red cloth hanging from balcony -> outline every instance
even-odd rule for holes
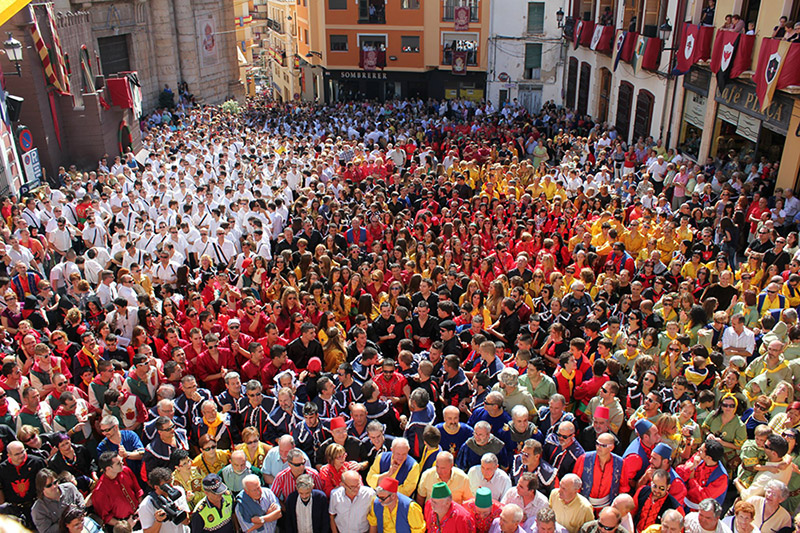
[[[106,85],[108,89],[112,104],[122,108],[133,108],[134,101],[130,86],[127,77],[123,77],[106,79]]]
[[[573,39],[574,49],[581,45],[586,47],[590,47],[592,40],[595,25],[593,21],[588,21],[580,20],[577,24],[574,33]]]
[[[755,35],[747,35],[729,31],[718,31],[715,40],[712,53],[710,67],[711,71],[717,74],[718,85],[722,88],[726,86],[729,80],[738,78],[744,71],[749,70],[755,41]]]
[[[696,61],[708,61],[711,57],[713,38],[714,40],[714,26],[699,26],[696,48],[697,52],[696,56]]]
[[[763,38],[757,63],[757,67],[755,75],[756,89],[761,111],[764,112],[771,104],[775,91],[785,88],[791,85],[800,85],[800,43],[792,43],[783,40]]]
[[[374,70],[377,68],[384,68],[386,65],[386,52],[374,49],[360,50],[359,67],[365,70]]]
[[[590,46],[591,49],[600,52],[607,52],[611,51],[613,44],[614,30],[613,26],[607,25],[599,25],[595,26]]]
[[[696,24],[684,23],[683,31],[681,38],[681,42],[676,51],[676,65],[674,73],[678,75],[682,75],[689,71],[692,66],[696,63],[699,55],[699,28]]]

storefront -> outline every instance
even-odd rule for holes
[[[468,72],[464,75],[459,76],[443,70],[433,70],[426,72],[404,72],[381,70],[324,70],[324,90],[326,102],[372,99],[382,101],[395,99],[418,98],[469,98],[477,101],[483,99],[486,82],[486,72]]]
[[[763,157],[772,162],[780,162],[782,157],[794,101],[784,94],[776,93],[770,106],[764,113],[761,112],[754,85],[738,82],[731,82],[722,91],[718,90],[715,99],[718,104],[717,111],[713,126],[710,155],[715,156],[732,151],[741,158],[749,155],[756,161]]]
[[[684,76],[683,82],[684,88],[684,99],[683,112],[678,141],[678,150],[685,156],[697,161],[699,154],[708,102],[708,96],[711,74],[706,70],[694,68]]]

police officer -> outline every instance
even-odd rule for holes
[[[202,480],[202,486],[205,496],[196,506],[191,520],[191,533],[203,532],[226,533],[235,533],[234,508],[233,496],[217,474],[209,474]]]

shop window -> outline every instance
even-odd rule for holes
[[[576,111],[578,115],[583,115],[587,114],[590,88],[591,67],[587,62],[582,62],[580,70],[580,83],[579,87],[577,107]]]
[[[330,51],[348,51],[348,35],[330,35]]]
[[[525,50],[525,67],[524,78],[530,80],[537,80],[541,79],[542,43],[527,43]]]
[[[545,2],[528,2],[528,8],[527,31],[529,33],[539,34],[544,33],[544,26]]]
[[[332,10],[343,10],[347,9],[347,0],[329,0],[329,9]]]
[[[407,53],[419,53],[420,49],[420,36],[401,36],[401,44],[402,52]]]
[[[401,3],[401,9],[419,9],[420,5],[420,4],[419,0],[402,0]]]
[[[442,21],[453,21],[454,19],[455,8],[458,6],[468,6],[470,9],[470,22],[478,22],[479,18],[479,0],[444,0]]]
[[[627,142],[629,137],[630,119],[630,115],[633,102],[633,85],[628,82],[624,81],[620,83],[618,95],[616,120],[615,127],[621,139]]]
[[[567,108],[574,109],[575,105],[576,91],[578,83],[578,68],[579,64],[577,59],[572,56],[569,61],[567,80],[566,100],[565,104]]]
[[[443,51],[442,60],[442,65],[452,65],[453,51],[462,51],[466,52],[468,66],[477,66],[478,62],[478,58],[477,54],[478,48],[478,34],[473,33],[456,32],[452,33],[443,33],[442,42]]]
[[[638,95],[635,113],[633,136],[635,141],[639,139],[649,137],[652,123],[652,115],[654,103],[654,98],[653,94],[645,90],[640,90]]]

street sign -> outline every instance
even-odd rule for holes
[[[22,160],[28,182],[26,184],[31,190],[39,186],[41,183],[43,176],[37,148],[34,148],[22,155]]]
[[[23,152],[29,152],[33,147],[33,140],[31,131],[27,128],[24,128],[18,131],[18,142],[20,147]]]

